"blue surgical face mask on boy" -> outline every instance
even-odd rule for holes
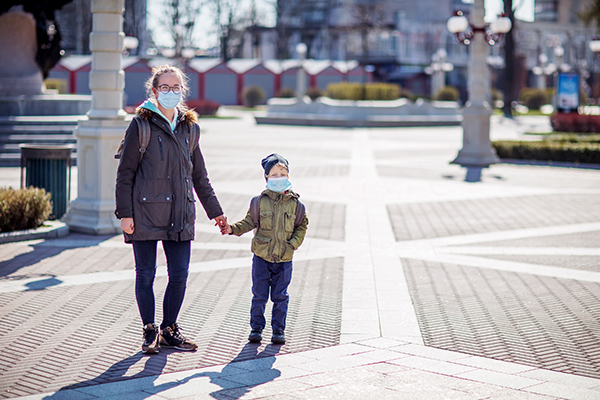
[[[277,192],[283,192],[287,190],[290,190],[292,186],[290,181],[289,181],[287,177],[280,177],[276,178],[268,178],[266,188],[272,191]]]
[[[164,108],[168,109],[172,109],[176,107],[182,99],[182,95],[181,92],[176,94],[172,91],[167,92],[169,93],[159,93],[158,97],[158,101]]]

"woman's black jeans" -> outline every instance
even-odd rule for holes
[[[167,262],[168,282],[163,301],[163,318],[160,328],[162,329],[175,323],[182,305],[185,293],[189,267],[191,247],[191,241],[162,241]],[[135,294],[139,310],[144,326],[155,322],[155,299],[153,287],[156,270],[157,241],[132,241],[136,266]]]

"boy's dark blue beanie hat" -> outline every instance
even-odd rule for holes
[[[267,176],[274,165],[281,163],[285,166],[289,173],[289,164],[287,160],[283,157],[277,153],[273,153],[265,158],[261,161],[261,164],[265,171],[265,176]]]

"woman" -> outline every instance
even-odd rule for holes
[[[197,345],[183,336],[177,324],[177,317],[184,299],[190,259],[191,242],[194,238],[195,209],[193,187],[209,218],[215,220],[217,225],[224,226],[226,220],[219,202],[209,181],[203,157],[191,136],[193,124],[197,124],[198,117],[195,112],[186,108],[181,99],[188,91],[185,77],[180,69],[172,66],[161,66],[154,69],[146,85],[149,98],[137,109],[136,118],[145,119],[150,125],[150,140],[144,152],[140,145],[138,124],[134,120],[127,129],[117,173],[116,192],[116,215],[124,232],[125,242],[132,243],[136,267],[136,298],[144,329],[143,353],[157,354],[160,346],[189,351],[196,350]],[[168,268],[168,283],[163,302],[163,319],[159,329],[155,322],[155,302],[153,284],[155,278],[157,241],[162,241]]]

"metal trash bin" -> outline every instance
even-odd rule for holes
[[[44,189],[50,193],[53,205],[51,218],[59,219],[66,213],[68,204],[70,199],[71,181],[72,153],[73,145],[43,145],[21,144],[21,187],[29,187],[31,186]]]

